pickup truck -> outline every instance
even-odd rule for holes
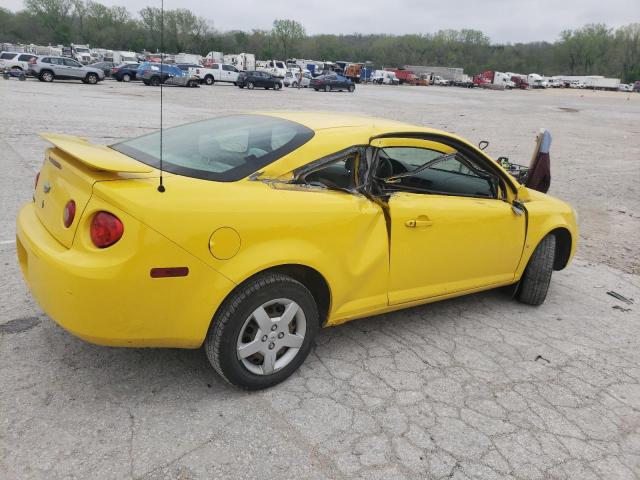
[[[191,64],[177,64],[177,66],[183,70],[188,70],[191,75],[197,76],[201,79],[201,83],[208,85],[212,85],[216,82],[227,82],[236,85],[237,83],[239,72],[235,66],[222,63],[214,63],[209,67],[205,67],[201,65]]]

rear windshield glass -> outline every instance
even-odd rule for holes
[[[261,115],[232,115],[194,123],[164,130],[162,142],[163,146],[163,169],[174,174],[210,180],[227,182],[240,180],[298,148],[313,138],[313,131],[303,125],[283,119]],[[111,148],[155,168],[160,168],[160,131],[130,140],[112,145]]]

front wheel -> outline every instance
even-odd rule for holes
[[[355,86],[353,85],[349,85],[348,90],[350,92],[354,92],[355,90]]]
[[[98,83],[98,79],[99,80],[97,75],[93,73],[90,73],[85,77],[86,83],[94,85]]]
[[[545,301],[549,286],[553,270],[553,266],[555,257],[556,239],[554,235],[548,235],[539,243],[531,257],[517,288],[516,296],[519,301],[523,303],[536,306],[541,304]]]
[[[205,84],[210,86],[214,84],[214,78],[212,76],[208,75],[209,76],[206,76],[204,80]]]
[[[253,90],[255,87],[254,83],[252,82],[248,82],[246,85],[246,86],[249,90]]]
[[[327,92],[330,92],[331,90],[331,86],[329,85],[325,85],[324,89],[326,93]]]
[[[124,74],[122,77],[122,81],[125,82],[130,82],[131,80],[131,76],[128,74]]]
[[[150,79],[150,85],[155,86],[159,86],[160,84],[160,78],[156,76],[155,76]]]
[[[277,83],[274,85],[274,89],[276,90],[280,90],[282,87],[283,86],[279,83]]]
[[[250,390],[264,389],[287,379],[303,362],[311,349],[312,343],[319,326],[318,310],[313,296],[305,286],[293,278],[277,273],[268,273],[257,276],[241,285],[225,300],[214,317],[204,345],[207,356],[214,369],[229,383]]]

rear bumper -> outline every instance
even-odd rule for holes
[[[93,248],[78,238],[87,233],[80,224],[73,247],[68,249],[51,236],[37,217],[34,204],[30,203],[21,208],[17,221],[17,255],[24,278],[33,295],[45,312],[59,325],[73,334],[91,343],[113,346],[198,348],[202,343],[216,308],[235,285],[224,277],[165,238],[114,208],[108,208],[120,217],[125,225],[125,234],[118,244],[103,250]],[[189,276],[174,278],[151,278],[149,272],[152,267],[189,266]],[[90,203],[83,217],[93,209],[104,209],[104,205]]]

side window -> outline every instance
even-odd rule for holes
[[[63,59],[54,57],[50,59],[50,63],[56,65],[64,65],[64,63]]]
[[[7,60],[13,59],[13,58],[17,56],[17,54],[15,53],[3,53],[0,55],[0,59]]]
[[[458,152],[446,153],[431,149],[410,147],[390,147],[380,150],[376,170],[376,176],[383,190],[392,191],[403,191],[415,193],[435,194],[490,198],[497,198],[499,181],[495,175],[487,171],[475,162]]]
[[[35,56],[26,54],[23,54],[19,56],[17,60],[20,61],[29,61],[34,58],[35,58]]]
[[[64,59],[64,64],[65,66],[76,67],[81,67],[81,65],[77,62],[71,59]]]
[[[222,65],[222,70],[227,71],[234,71],[235,69],[234,67],[227,65]]]
[[[210,67],[215,70],[219,70],[220,69],[220,65],[218,64],[214,64]]]
[[[357,185],[357,171],[361,166],[363,150],[359,149],[351,149],[346,152],[336,154],[334,160],[310,172],[303,175],[298,179],[298,183],[303,183],[309,185],[323,186],[329,189],[341,189],[354,190]]]

